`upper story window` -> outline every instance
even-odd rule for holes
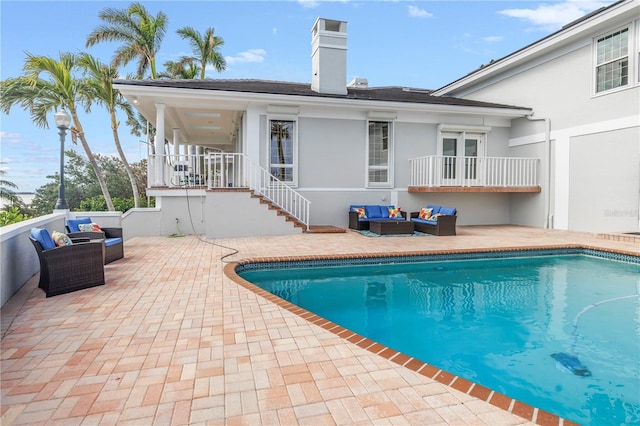
[[[368,186],[379,187],[387,187],[392,184],[391,179],[392,172],[391,168],[392,160],[392,123],[385,121],[370,121],[368,128],[368,151],[367,149],[368,165],[367,174]]]
[[[625,86],[629,84],[629,70],[630,64],[629,57],[630,45],[629,28],[627,27],[597,38],[595,50],[596,58],[596,93],[597,93]]]
[[[270,173],[285,183],[295,184],[296,176],[295,170],[296,144],[296,130],[295,121],[291,120],[277,120],[273,119],[269,121],[269,130],[270,134],[269,143],[269,167]]]

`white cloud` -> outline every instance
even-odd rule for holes
[[[487,36],[482,38],[482,40],[486,42],[497,42],[502,41],[503,37],[504,36]]]
[[[428,18],[433,16],[432,14],[425,10],[412,5],[411,4],[408,8],[409,16],[412,17],[424,18]]]
[[[18,133],[13,133],[2,131],[0,131],[0,141],[1,141],[3,145],[19,145],[24,143],[25,139]]]
[[[263,62],[267,53],[264,49],[251,49],[246,51],[241,52],[234,56],[229,56],[225,57],[227,64],[250,63],[259,63]]]
[[[570,1],[537,6],[535,9],[508,9],[497,12],[503,15],[520,19],[529,23],[542,30],[549,31],[556,30],[569,23],[601,7],[608,5],[610,3],[595,1]]]
[[[297,0],[297,3],[303,7],[308,8],[313,8],[317,7],[323,2],[334,2],[347,3],[351,0]]]
[[[297,1],[302,7],[309,8],[314,8],[318,6],[319,5],[319,1],[313,0],[297,0]]]

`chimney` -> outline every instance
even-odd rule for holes
[[[318,18],[315,23],[312,30],[312,80],[311,89],[319,93],[347,95],[346,81],[347,22],[332,20],[322,18]]]

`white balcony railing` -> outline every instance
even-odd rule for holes
[[[434,187],[447,186],[515,187],[530,187],[539,185],[538,179],[539,159],[530,158],[480,157],[431,156],[410,159],[410,186]]]
[[[149,155],[148,183],[150,187],[164,186],[172,188],[191,188],[195,187],[211,189],[218,188],[247,188],[271,202],[303,224],[308,228],[310,216],[310,201],[241,153],[209,153],[207,154],[177,155],[162,155],[162,165],[161,176],[156,176],[156,170],[154,166],[157,156]]]

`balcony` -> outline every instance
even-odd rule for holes
[[[539,177],[540,160],[532,158],[486,157],[427,156],[410,159],[410,182],[408,191],[416,193],[423,192],[495,192],[518,193],[522,192],[537,193],[541,192]]]

